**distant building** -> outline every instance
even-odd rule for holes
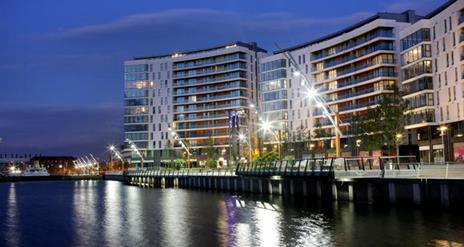
[[[71,156],[36,156],[30,159],[30,164],[36,164],[43,165],[51,175],[59,175],[73,173],[75,172],[73,161],[77,159],[76,158]]]

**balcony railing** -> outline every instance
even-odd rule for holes
[[[380,44],[378,45],[366,48],[361,52],[360,51],[357,55],[352,54],[344,56],[340,59],[340,58],[333,59],[328,61],[329,62],[324,62],[324,64],[321,69],[328,69],[347,62],[370,54],[381,50],[390,51],[394,51],[394,46],[390,44]],[[319,70],[317,67],[312,67],[312,72]]]
[[[395,64],[395,60],[391,59],[382,59],[379,61],[378,61],[374,59],[372,61],[366,64],[361,65],[347,69],[345,69],[339,72],[337,70],[337,77],[338,77],[351,73],[367,68],[375,65],[386,64],[390,64],[394,65]],[[329,78],[324,78],[327,79],[331,79]]]
[[[348,98],[354,97],[365,94],[371,93],[376,91],[380,91],[380,89],[377,90],[373,87],[370,88],[354,92],[345,93],[345,94],[337,96],[336,98],[329,98],[325,101],[327,102],[331,102],[341,100]]]
[[[174,111],[175,112],[184,112],[199,111],[206,110],[219,109],[223,108],[234,107],[242,106],[244,107],[248,105],[244,103],[239,103],[233,102],[235,103],[221,104],[209,104],[204,106],[200,106],[192,105],[188,107],[179,108],[175,108]]]
[[[208,65],[213,64],[239,59],[246,59],[246,58],[245,54],[239,53],[240,54],[229,55],[225,57],[219,58],[220,57],[214,58],[199,60],[192,62],[188,62],[178,63],[173,65],[173,69],[179,69],[195,67],[200,66],[204,66]]]
[[[384,72],[380,71],[382,72],[369,74],[366,76],[359,77],[355,79],[350,79],[340,83],[335,87],[334,88],[330,88],[326,85],[321,86],[319,89],[320,92],[330,91],[333,90],[356,84],[370,80],[379,77],[397,77],[397,73],[391,72]]]
[[[213,76],[211,79],[210,77],[202,79],[194,79],[186,81],[181,80],[174,83],[174,87],[185,86],[195,86],[200,85],[205,83],[222,81],[232,79],[245,79],[247,78],[246,73],[239,73],[235,72],[227,75],[219,76]]]
[[[227,128],[229,125],[228,121],[223,123],[209,124],[198,124],[180,125],[176,126],[176,130],[194,129],[211,128],[218,127],[222,127]],[[240,125],[246,125],[246,123],[240,123]]]
[[[242,63],[238,63],[236,64],[235,64],[218,69],[211,69],[213,68],[207,69],[195,70],[191,70],[188,72],[176,72],[174,75],[173,73],[173,78],[190,77],[203,75],[208,74],[222,72],[237,69],[246,69],[246,64]]]
[[[215,100],[230,100],[231,98],[242,97],[246,97],[246,93],[236,92],[234,93],[232,93],[220,95],[211,96],[199,98],[198,97],[195,101],[182,98],[177,98],[179,99],[174,100],[174,104],[185,103],[193,103],[191,104],[197,103]]]
[[[379,104],[382,101],[378,100],[373,100],[369,101],[360,103],[351,104],[339,107],[338,108],[338,112],[353,110],[355,109],[367,107]],[[322,110],[320,109],[318,109],[313,112],[313,116],[318,116],[322,115]]]
[[[435,116],[433,112],[431,112],[429,113],[415,114],[411,115],[406,118],[407,125],[410,125],[424,123],[431,123],[435,122]]]
[[[190,115],[186,117],[182,115],[176,115],[174,121],[193,120],[197,120],[217,118],[226,117],[230,114],[227,113],[222,113],[224,114],[219,114],[201,115]]]
[[[393,37],[393,33],[388,31],[382,30],[384,31],[379,31],[375,34],[366,38],[354,42],[350,42],[348,45],[338,48],[336,48],[334,53],[330,53],[327,51],[320,52],[318,55],[312,55],[311,58],[313,60],[317,60],[330,56],[335,55],[342,52],[353,48],[362,44],[370,41],[379,37],[384,37],[389,38]]]
[[[218,86],[213,86],[201,88],[190,88],[189,90],[179,89],[175,90],[173,95],[192,94],[199,93],[212,92],[227,89],[231,89],[239,87],[245,87],[246,89],[246,83],[242,83],[238,81],[236,82],[226,84],[228,85]]]

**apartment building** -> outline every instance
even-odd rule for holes
[[[168,131],[173,129],[181,140],[186,140],[192,148],[195,157],[202,159],[202,150],[212,138],[216,147],[231,155],[242,155],[234,150],[231,144],[239,133],[255,136],[258,119],[271,122],[274,128],[282,132],[277,141],[275,134],[261,136],[261,142],[273,148],[279,143],[297,139],[300,131],[310,131],[312,135],[311,146],[319,150],[329,150],[327,155],[334,155],[335,137],[336,131],[332,121],[336,113],[340,116],[341,146],[344,150],[344,155],[352,155],[357,140],[352,128],[353,121],[379,105],[384,95],[393,93],[392,86],[396,84],[409,105],[404,114],[407,124],[403,144],[418,145],[423,161],[454,160],[464,156],[463,124],[464,110],[464,33],[464,0],[450,0],[426,16],[418,16],[412,9],[401,13],[379,13],[337,32],[291,47],[282,49],[270,54],[253,43],[238,42],[206,49],[158,56],[138,58],[126,62],[125,135],[139,146],[150,161],[159,160],[162,150],[171,143],[180,148]],[[321,97],[328,114],[307,96],[309,88],[314,88]],[[255,105],[259,111],[250,110],[250,105]]]
[[[408,134],[408,143],[419,145],[421,160],[430,162],[462,160],[464,145],[464,126],[463,122],[464,116],[463,80],[464,58],[463,54],[464,40],[464,0],[449,1],[419,21],[400,32],[401,46],[401,75],[404,98],[409,101],[409,108],[406,113],[408,123],[406,127]]]
[[[367,113],[367,110],[376,107],[384,94],[392,93],[390,86],[399,84],[399,78],[398,73],[400,68],[397,62],[399,58],[399,32],[421,18],[412,11],[408,11],[399,14],[389,13],[379,13],[369,18],[337,32],[296,46],[280,50],[270,57],[263,58],[261,69],[265,69],[266,65],[283,58],[287,58],[286,64],[282,62],[277,64],[287,66],[286,81],[288,82],[287,99],[286,105],[282,100],[279,105],[286,108],[268,114],[281,114],[277,116],[287,117],[285,121],[290,133],[297,133],[299,128],[303,127],[311,130],[315,148],[320,150],[334,148],[335,144],[335,128],[332,122],[337,112],[340,116],[341,122],[339,128],[342,134],[341,147],[354,147],[350,124],[354,116],[360,117]],[[321,95],[332,119],[327,114],[323,114],[323,110],[307,97],[308,88],[313,88]],[[262,90],[262,104],[263,114],[269,110],[267,98],[263,96],[266,91]],[[261,70],[261,85],[274,84],[274,80],[266,81],[265,71]],[[293,62],[288,61],[289,56]]]
[[[198,50],[158,56],[136,58],[125,63],[125,137],[130,140],[138,147],[145,158],[145,163],[151,164],[160,160],[163,151],[170,145],[178,149],[182,149],[181,142],[185,144],[193,157],[200,157],[207,154],[202,153],[202,149],[210,145],[211,138],[215,147],[221,149],[224,154],[230,153],[231,141],[241,133],[251,133],[250,121],[255,121],[256,115],[250,113],[250,107],[257,106],[258,59],[265,55],[266,51],[260,48],[254,43],[235,42],[230,44]],[[138,157],[132,154],[133,161],[138,162]],[[233,118],[234,126],[229,122]]]

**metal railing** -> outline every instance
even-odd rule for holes
[[[184,168],[186,169],[165,169],[143,170],[137,170],[127,171],[123,174],[130,177],[134,176],[141,177],[177,177],[200,176],[235,176],[235,170],[228,168],[219,169],[199,168],[188,168],[190,169]]]
[[[237,166],[236,173],[237,175],[246,176],[299,176],[322,175],[329,175],[333,170],[333,158],[312,158],[314,159],[292,160],[270,161],[258,162],[254,162],[251,166],[239,165]]]

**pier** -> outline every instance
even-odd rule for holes
[[[109,175],[104,178],[122,181],[126,184],[144,187],[165,188],[197,189],[213,191],[223,191],[235,193],[250,193],[276,195],[285,197],[298,196],[324,200],[347,201],[362,203],[388,205],[401,205],[444,207],[444,208],[464,206],[464,165],[451,164],[437,165],[423,165],[419,163],[407,163],[387,164],[370,162],[352,162],[352,160],[336,159],[305,159],[307,160],[266,162],[255,164],[251,167],[245,166],[239,166],[234,170],[217,170],[195,169],[130,171],[119,175]]]

